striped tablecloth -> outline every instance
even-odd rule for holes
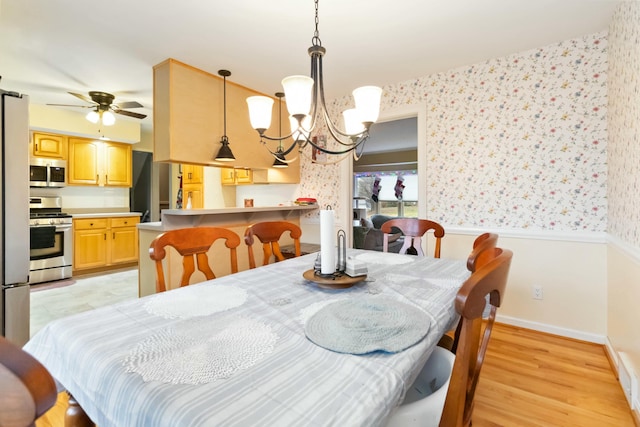
[[[469,275],[464,261],[350,250],[349,255],[366,262],[368,267],[367,280],[345,290],[326,290],[302,278],[302,273],[311,268],[316,255],[312,254],[171,291],[82,313],[50,323],[28,342],[25,348],[46,366],[62,387],[71,392],[90,418],[101,427],[146,426],[188,427],[199,426],[383,426],[392,408],[398,404],[442,334],[456,319],[453,301],[458,288]],[[399,353],[339,354],[315,345],[305,337],[304,322],[327,302],[365,295],[392,298],[421,307],[431,319],[431,326],[426,337],[417,344]],[[156,347],[173,349],[173,357],[153,361]],[[225,302],[211,301],[219,293],[231,292]],[[233,341],[238,336],[250,345],[235,349]]]

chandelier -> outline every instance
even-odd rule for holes
[[[304,154],[303,148],[310,146],[316,151],[332,155],[344,155],[335,162],[346,158],[346,154],[352,152],[356,161],[361,156],[365,142],[368,138],[370,126],[378,120],[382,89],[375,86],[363,86],[352,91],[356,107],[343,112],[344,125],[342,129],[332,121],[327,111],[324,92],[322,60],[326,50],[322,45],[319,35],[318,0],[315,0],[315,29],[312,39],[312,45],[308,50],[311,60],[311,77],[298,75],[286,77],[282,81],[288,111],[290,115],[291,133],[284,136],[273,137],[265,134],[271,123],[271,116],[274,99],[266,96],[254,96],[247,98],[251,125],[260,134],[260,141],[278,161],[287,163],[286,157],[297,145],[299,153]],[[317,126],[319,117],[323,118],[329,134],[337,143],[334,148],[329,148],[310,136]],[[272,151],[267,145],[266,141],[280,141],[276,151]],[[294,141],[286,149],[281,143],[290,137]],[[315,163],[336,163],[334,162],[320,162],[312,158]]]

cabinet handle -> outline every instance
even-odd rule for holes
[[[99,174],[96,174],[96,182],[100,181],[99,180]]]
[[[124,221],[124,224],[127,225],[128,223],[128,221]]]
[[[115,232],[113,232],[112,235],[112,239],[115,239]]]
[[[105,242],[106,240],[107,236],[106,238],[106,233],[104,233],[104,238]]]
[[[36,143],[35,146],[35,150],[37,153],[38,149],[38,143]]]
[[[90,223],[90,225],[92,228],[94,224],[92,223]]]

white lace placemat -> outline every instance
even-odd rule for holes
[[[305,333],[308,339],[320,346],[336,352],[354,354],[364,354],[379,350],[392,353],[401,351],[413,345],[419,341],[428,333],[431,323],[430,316],[419,308],[387,297],[377,296],[362,296],[364,297],[343,300],[331,303],[322,308],[309,318],[305,325]]]
[[[194,286],[188,288],[182,288],[167,292],[157,294],[144,304],[144,308],[148,313],[170,319],[179,318],[185,319],[193,317],[204,316],[240,306],[246,302],[247,294],[245,290],[233,285],[227,285],[209,284],[211,285]]]
[[[201,318],[184,321],[164,331],[152,335],[141,342],[130,352],[123,363],[127,371],[141,375],[145,382],[153,381],[176,384],[202,384],[229,377],[235,373],[253,366],[273,351],[278,336],[272,331],[270,326],[249,318],[234,316],[228,316],[224,318]]]
[[[362,253],[355,256],[355,258],[361,261],[368,263],[376,264],[395,265],[399,265],[409,263],[416,260],[415,256],[407,255],[401,255],[391,256],[387,253],[371,251],[367,253]]]

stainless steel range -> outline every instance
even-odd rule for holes
[[[72,277],[73,248],[72,243],[72,216],[61,211],[62,202],[60,197],[30,197],[30,264],[29,283],[33,284]]]

